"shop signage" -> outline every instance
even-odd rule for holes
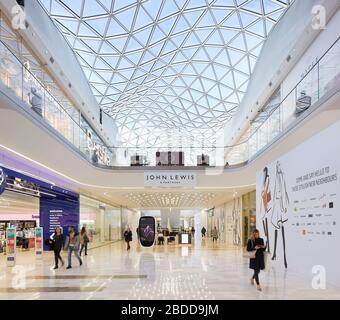
[[[42,257],[43,249],[43,228],[41,227],[36,227],[35,230],[35,251],[37,259]]]
[[[3,169],[0,166],[0,195],[5,191],[6,185],[6,175]]]
[[[7,266],[15,266],[16,256],[16,232],[15,228],[7,228],[6,233],[7,244],[6,246]]]
[[[146,171],[144,174],[144,185],[148,187],[165,187],[169,188],[174,187],[195,187],[197,183],[197,177],[196,173],[192,172],[182,171]]]

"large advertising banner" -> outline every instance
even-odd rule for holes
[[[43,239],[49,239],[54,232],[56,227],[60,227],[64,235],[66,235],[68,227],[71,225],[73,225],[77,231],[80,217],[80,212],[79,197],[77,200],[73,199],[64,199],[50,198],[40,197],[40,224],[43,228]],[[44,243],[44,250],[49,250],[49,246]]]
[[[340,256],[339,252],[340,234],[340,182],[339,178],[340,164],[340,149],[337,142],[340,132],[340,121],[306,141],[276,161],[270,164],[257,174],[256,181],[257,198],[256,205],[257,226],[263,237],[267,238],[270,257],[277,265],[304,273],[314,277],[316,270],[325,270],[326,282],[340,286]]]

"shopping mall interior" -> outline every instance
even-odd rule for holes
[[[338,140],[340,132],[340,0],[9,0],[0,0],[0,300],[102,300],[261,300],[340,299],[340,259],[337,254],[340,237],[340,152]],[[81,247],[81,263],[76,255]]]

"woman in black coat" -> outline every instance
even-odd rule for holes
[[[259,276],[260,270],[265,270],[264,252],[266,248],[264,244],[264,240],[261,238],[258,230],[254,230],[251,239],[248,240],[247,247],[247,252],[256,251],[255,257],[254,259],[250,259],[249,268],[254,270],[254,273],[251,279],[251,284],[254,284],[254,280],[255,281],[257,285],[257,290],[262,291],[259,280]]]
[[[64,262],[60,255],[60,253],[62,249],[64,244],[64,240],[63,235],[61,232],[61,228],[57,227],[52,237],[54,254],[55,260],[55,265],[54,269],[58,269],[58,260],[60,260],[62,264],[63,267],[64,263]]]
[[[124,237],[125,241],[127,244],[127,251],[131,250],[130,249],[130,243],[132,240],[132,232],[130,228],[131,227],[127,227],[127,228],[124,233]]]

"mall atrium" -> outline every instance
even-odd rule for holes
[[[340,0],[0,0],[0,300],[91,300],[155,300],[340,299],[340,260],[336,254],[340,237],[340,148]]]

